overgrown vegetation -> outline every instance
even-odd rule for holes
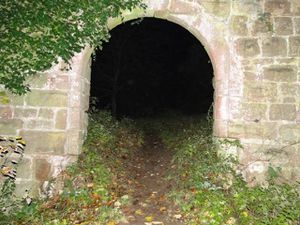
[[[29,90],[29,84],[25,83],[27,77],[46,70],[54,64],[58,62],[59,57],[67,63],[75,53],[79,52],[86,46],[96,47],[101,48],[103,41],[107,41],[109,37],[107,21],[110,17],[120,17],[123,10],[131,10],[137,7],[145,8],[145,5],[139,0],[130,0],[126,1],[120,0],[92,0],[88,1],[76,0],[54,0],[32,1],[6,0],[2,0],[0,4],[1,20],[0,32],[1,34],[0,44],[1,48],[0,55],[0,84],[2,84],[13,93],[22,94]]]
[[[47,195],[52,197],[37,201],[33,201],[29,206],[24,206],[21,210],[2,215],[1,220],[1,225],[8,224],[46,224],[52,225],[87,224],[97,224],[102,225],[107,224],[114,225],[121,217],[119,209],[115,204],[117,201],[121,203],[127,201],[127,198],[122,197],[122,193],[116,181],[121,179],[122,166],[121,159],[129,156],[143,144],[143,134],[136,128],[133,121],[126,119],[119,121],[114,120],[108,112],[100,112],[91,116],[89,125],[88,134],[82,153],[77,163],[71,166],[52,182],[58,186],[62,187],[62,191],[54,190],[50,184]]]
[[[285,184],[277,185],[274,181],[274,174],[275,170],[270,168],[271,174],[268,187],[248,187],[241,175],[237,175],[233,168],[236,163],[234,158],[225,158],[219,155],[213,141],[211,125],[205,118],[183,118],[178,116],[173,118],[161,118],[151,124],[156,124],[156,128],[165,144],[169,147],[170,150],[175,150],[173,161],[173,171],[170,175],[170,180],[177,180],[177,186],[171,195],[174,199],[181,207],[190,225],[205,224],[213,225],[226,224],[275,224],[299,224],[300,218],[300,201],[299,194],[296,190],[297,186]]]
[[[118,223],[123,217],[119,206],[127,203],[130,198],[125,192],[122,183],[126,184],[123,161],[135,156],[132,154],[142,146],[145,134],[150,131],[160,135],[161,139],[174,155],[168,178],[177,183],[169,196],[181,207],[183,216],[190,225],[206,224],[211,225],[229,224],[246,225],[258,225],[262,224],[273,225],[298,225],[300,220],[300,198],[295,185],[275,184],[276,171],[270,167],[269,187],[248,187],[240,175],[236,174],[233,168],[236,163],[234,158],[225,158],[219,155],[215,146],[212,135],[211,124],[205,117],[185,117],[181,115],[163,116],[156,119],[144,119],[137,122],[127,119],[118,121],[112,118],[108,112],[99,112],[90,116],[90,123],[87,137],[83,151],[77,163],[71,166],[65,171],[52,183],[62,187],[61,192],[49,186],[47,199],[34,201],[29,205],[24,204],[21,199],[10,201],[18,207],[8,213],[2,213],[0,218],[1,224],[60,224],[90,224],[113,225]],[[11,196],[10,188],[0,196],[0,203],[7,192]]]

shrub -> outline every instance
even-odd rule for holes
[[[129,120],[119,121],[113,119],[109,112],[101,111],[90,116],[90,122],[88,128],[88,135],[83,147],[83,152],[79,157],[78,162],[70,166],[53,181],[53,185],[62,182],[62,188],[59,192],[55,192],[51,198],[47,198],[43,200],[35,200],[33,204],[16,211],[14,216],[7,219],[12,224],[46,224],[77,224],[81,223],[92,224],[106,224],[112,221],[118,220],[121,216],[120,210],[114,206],[114,202],[119,198],[115,182],[118,178],[118,171],[122,170],[122,165],[119,160],[125,153],[130,155],[130,151],[134,151],[141,146],[143,135],[135,126],[133,122]],[[121,148],[119,143],[123,143]]]
[[[300,186],[288,184],[278,184],[269,181],[269,187],[248,187],[247,184],[240,175],[235,172],[234,168],[237,163],[235,159],[231,157],[225,157],[218,154],[218,150],[213,141],[211,123],[206,121],[204,117],[190,118],[175,117],[170,119],[165,118],[162,126],[158,130],[163,141],[171,149],[175,150],[173,161],[173,168],[177,168],[170,173],[170,180],[177,180],[177,185],[171,195],[181,207],[189,223],[193,225],[200,224],[218,225],[221,224],[275,224],[297,224],[300,220],[300,198],[297,189]],[[274,178],[274,170],[269,170],[273,172],[272,178]]]

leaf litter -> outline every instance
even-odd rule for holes
[[[167,197],[173,186],[172,182],[166,179],[168,172],[171,168],[172,152],[166,148],[158,136],[154,133],[147,133],[145,137],[145,142],[140,150],[135,152],[135,155],[129,160],[123,162],[126,169],[124,175],[127,180],[127,189],[123,192],[132,196],[132,202],[128,205],[121,207],[123,213],[126,218],[124,222],[118,224],[123,225],[127,224],[134,225],[184,225],[184,218],[180,212],[179,207]]]

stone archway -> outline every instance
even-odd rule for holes
[[[244,148],[226,146],[221,151],[237,154],[244,171],[245,178],[250,181],[254,176],[257,181],[263,181],[270,161],[282,167],[287,180],[296,180],[299,176],[299,144],[300,98],[299,79],[300,55],[299,4],[294,0],[274,3],[270,1],[232,1],[144,0],[148,7],[146,11],[137,10],[123,12],[124,21],[145,17],[153,17],[163,19],[178,24],[194,35],[204,46],[211,60],[214,71],[214,135],[219,138],[239,140]],[[62,62],[29,81],[32,92],[22,97],[10,96],[10,103],[0,105],[0,135],[11,136],[22,136],[27,142],[27,149],[24,159],[24,168],[17,179],[20,189],[31,187],[32,192],[36,192],[41,183],[56,175],[69,164],[77,159],[85,137],[88,117],[86,111],[89,105],[90,73],[90,60],[93,49],[87,47],[71,59],[72,70],[66,71],[60,70],[66,65]],[[111,29],[122,23],[122,19],[109,19],[108,25]],[[270,15],[270,21],[262,20],[263,13]],[[270,158],[266,157],[270,152],[275,154]],[[286,151],[277,153],[278,148]],[[271,33],[270,26],[274,28]]]
[[[151,17],[168,20],[181,26],[191,33],[202,43],[210,58],[214,69],[214,77],[213,84],[215,92],[214,95],[214,135],[218,137],[227,137],[227,124],[230,117],[229,106],[229,93],[228,88],[232,62],[229,47],[225,38],[226,36],[224,27],[218,25],[218,21],[214,20],[212,17],[205,13],[203,8],[199,4],[193,3],[179,3],[173,2],[169,4],[167,1],[149,1],[146,12],[139,10],[124,13],[124,20],[119,19],[111,19],[108,23],[109,28],[112,29],[123,22],[142,17]],[[69,143],[76,143],[78,147],[74,146],[68,146],[72,151],[73,154],[79,154],[83,139],[86,131],[87,123],[87,116],[85,112],[88,108],[90,81],[90,58],[93,49],[87,47],[82,52],[75,56],[72,62],[72,69],[71,84],[72,82],[69,98],[68,114],[70,115],[68,123],[70,128],[77,128],[77,130],[72,129]],[[80,140],[79,144],[75,139]]]

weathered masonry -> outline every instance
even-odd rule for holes
[[[148,7],[146,11],[123,12],[126,20],[142,17],[157,17],[179,24],[194,35],[205,47],[211,59],[214,70],[214,133],[216,137],[239,140],[243,148],[225,146],[222,150],[237,153],[246,179],[250,181],[255,177],[258,182],[262,181],[270,163],[274,166],[281,166],[285,179],[290,180],[299,179],[300,169],[300,71],[300,0],[146,0]],[[75,160],[80,152],[86,133],[90,83],[90,61],[92,49],[86,48],[72,59],[72,70],[68,71],[60,70],[65,65],[61,63],[30,80],[32,92],[22,97],[8,95],[9,101],[2,101],[0,108],[0,135],[9,136],[21,135],[27,142],[26,154],[18,173],[19,191],[31,186],[31,191],[36,192],[43,182],[56,175],[67,165]],[[111,19],[108,23],[111,29],[121,23],[120,19]]]

